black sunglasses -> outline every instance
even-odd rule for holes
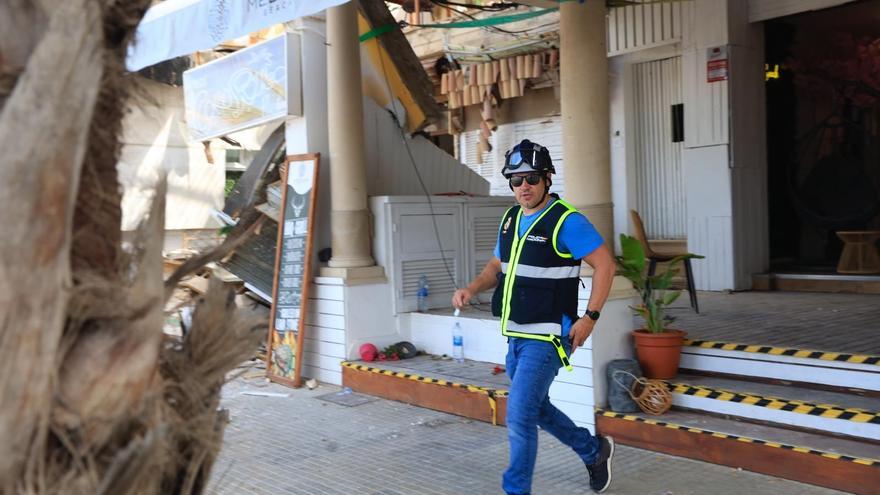
[[[543,178],[542,174],[533,173],[526,176],[512,176],[509,178],[509,182],[512,187],[518,187],[522,185],[524,180],[530,185],[537,185]]]

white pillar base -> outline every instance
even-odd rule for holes
[[[337,267],[321,267],[318,274],[322,277],[342,278],[346,286],[379,283],[386,283],[387,281],[383,267],[374,265],[375,266],[341,268]]]
[[[332,256],[328,264],[334,268],[346,268],[369,267],[376,264],[370,253],[370,240],[371,236],[370,223],[367,210],[349,211],[339,211],[333,210],[331,214],[331,236]]]

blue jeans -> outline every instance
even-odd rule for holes
[[[509,495],[528,495],[530,491],[538,444],[538,426],[575,451],[586,464],[592,464],[599,451],[599,441],[587,429],[576,426],[573,421],[551,404],[548,394],[549,388],[562,364],[552,343],[532,339],[510,338],[509,347],[506,359],[506,370],[511,382],[509,393],[506,418],[508,431],[510,452],[510,464],[503,476],[503,489]],[[570,345],[567,338],[563,338],[567,353]]]

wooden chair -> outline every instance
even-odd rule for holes
[[[648,272],[649,276],[654,275],[656,268],[657,262],[667,262],[677,257],[688,253],[675,253],[663,254],[654,252],[648,242],[647,237],[642,220],[638,212],[634,210],[630,210],[630,214],[635,228],[635,235],[642,247],[649,262],[649,267]],[[683,260],[685,268],[685,272],[687,287],[689,293],[691,306],[697,314],[699,311],[697,297],[693,275],[691,260],[688,258]]]

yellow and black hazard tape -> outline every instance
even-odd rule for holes
[[[460,383],[408,373],[368,366],[347,361],[343,361],[340,365],[351,369],[411,380],[441,386],[464,389],[470,392],[486,395],[492,412],[492,424],[497,426],[497,408],[496,399],[503,398],[508,396],[508,391]]]
[[[667,382],[668,388],[672,393],[736,403],[782,411],[796,413],[825,418],[844,420],[860,423],[880,425],[880,412],[872,411],[856,408],[846,408],[829,404],[816,404],[802,401],[748,394],[701,386],[696,386],[684,383],[673,383]]]
[[[749,443],[807,454],[816,455],[830,459],[852,462],[863,465],[880,468],[880,459],[864,458],[813,449],[808,447],[795,446],[781,443],[717,432],[709,430],[655,420],[643,417],[609,411],[596,408],[597,414],[606,417],[643,423],[693,433],[709,435],[717,438],[734,440],[745,443]]]
[[[760,345],[754,345],[685,339],[684,345],[698,348],[748,352],[779,356],[783,356],[860,364],[875,365],[880,366],[880,356],[873,355],[853,354],[838,352],[831,352],[803,349],[789,348]]]

